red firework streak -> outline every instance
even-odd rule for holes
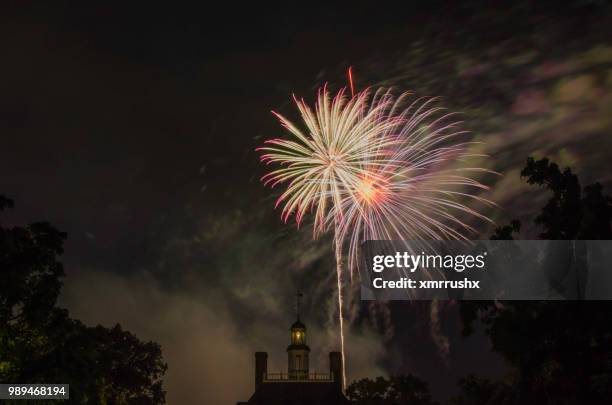
[[[354,87],[352,71],[352,67],[351,65],[348,69],[348,77],[351,93],[352,98],[354,95]]]

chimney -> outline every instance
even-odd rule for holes
[[[267,352],[255,352],[255,389],[257,389],[262,382],[267,372],[267,359],[268,355]]]
[[[342,372],[342,358],[340,352],[329,352],[330,368],[330,372],[333,377],[334,384],[335,384],[337,388],[341,393],[344,390]]]

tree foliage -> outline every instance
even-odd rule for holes
[[[449,405],[502,405],[507,404],[511,389],[510,385],[504,382],[492,381],[487,379],[474,376],[469,376],[459,380],[459,385],[461,394],[453,397],[449,401]]]
[[[63,244],[67,236],[46,222],[39,222],[22,227],[0,227],[0,383],[70,383],[70,402],[80,404],[104,404],[155,405],[165,403],[165,393],[162,387],[162,379],[167,367],[163,361],[160,346],[154,342],[143,342],[117,325],[110,329],[101,326],[88,327],[79,321],[71,318],[66,310],[58,307],[57,302],[65,274],[59,258],[63,253]],[[0,211],[13,206],[13,201],[0,195]]]
[[[431,397],[427,383],[412,375],[402,375],[389,378],[379,377],[375,379],[362,379],[354,382],[348,386],[346,393],[348,398],[356,405],[429,405],[435,404]]]
[[[465,380],[461,386],[463,395],[454,399],[455,404],[487,403],[590,404],[605,404],[612,395],[612,305],[607,302],[563,301],[463,302],[461,306],[464,334],[472,334],[472,325],[477,319],[483,323],[495,351],[501,354],[512,368],[509,382],[504,384],[482,380]],[[598,182],[581,189],[578,177],[568,168],[561,171],[557,165],[547,159],[536,160],[529,158],[521,176],[526,178],[528,183],[548,190],[552,195],[533,222],[543,228],[540,237],[546,239],[611,239],[612,199],[604,193],[603,188]],[[491,239],[510,239],[521,230],[520,222],[514,220],[511,224],[497,229]]]
[[[543,231],[540,235],[541,239],[562,240],[596,240],[612,238],[611,222],[612,218],[612,197],[603,194],[603,188],[600,183],[595,183],[586,187],[582,190],[577,176],[568,167],[561,171],[557,165],[545,158],[536,161],[530,157],[525,168],[521,171],[521,176],[527,178],[527,183],[545,188],[551,192],[552,196],[535,219],[535,223],[543,227]]]

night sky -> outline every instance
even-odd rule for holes
[[[454,47],[468,65],[485,71],[468,90],[450,84],[468,82],[476,68],[460,70],[464,77],[437,75],[433,89],[453,106],[467,112],[467,127],[489,145],[490,167],[503,173],[492,185],[491,196],[501,207],[490,215],[501,222],[525,214],[535,201],[544,201],[538,193],[528,204],[515,199],[523,190],[517,172],[531,153],[550,156],[577,169],[587,179],[610,184],[609,167],[612,65],[610,37],[601,35],[601,20],[577,32],[572,23],[555,27],[558,20],[567,21],[573,10],[548,11],[545,6],[514,12],[522,33],[537,39],[529,43],[536,56],[528,58],[529,49],[512,44],[513,32],[486,19],[475,21],[476,1],[464,7],[414,1],[403,11],[363,1],[335,6],[287,2],[274,6],[229,2],[226,6],[116,5],[56,4],[25,6],[18,1],[0,11],[0,192],[14,199],[16,207],[4,220],[8,225],[46,219],[69,235],[63,258],[67,274],[61,303],[86,324],[120,324],[142,339],[160,342],[169,368],[165,381],[169,404],[228,403],[247,399],[253,389],[253,351],[268,350],[274,371],[284,370],[288,329],[293,319],[293,297],[298,288],[305,293],[304,315],[316,370],[327,370],[327,351],[338,349],[333,298],[333,258],[328,240],[311,241],[309,232],[296,232],[293,224],[283,225],[273,207],[274,195],[258,181],[264,170],[254,150],[265,139],[284,134],[269,110],[296,116],[290,100],[293,92],[311,101],[319,85],[345,86],[345,69],[355,65],[357,86],[383,84],[420,89],[432,80],[415,80],[409,69],[446,69],[444,51]],[[429,382],[436,399],[455,392],[457,378],[471,372],[496,378],[505,368],[482,335],[462,339],[456,304],[400,303],[367,307],[357,299],[352,306],[347,365],[350,379],[409,371]],[[423,36],[432,55],[431,66],[412,66],[411,48]],[[473,52],[486,46],[509,57],[525,56],[508,71],[495,68],[499,55]],[[577,26],[598,17],[582,10],[573,20]],[[547,46],[562,37],[571,38],[562,49]]]

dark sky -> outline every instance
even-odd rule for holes
[[[337,349],[333,311],[330,251],[326,240],[312,243],[307,232],[299,234],[276,218],[270,193],[258,181],[263,170],[253,149],[265,139],[281,132],[269,110],[294,114],[289,98],[293,92],[311,100],[317,86],[328,80],[335,87],[344,85],[346,67],[356,65],[357,85],[367,85],[366,76],[382,81],[387,72],[370,67],[391,60],[424,32],[442,42],[448,36],[465,34],[476,5],[449,7],[447,2],[411,2],[406,9],[383,7],[374,2],[318,5],[285,1],[273,6],[230,2],[220,7],[201,2],[196,6],[108,3],[98,5],[69,3],[24,6],[20,1],[0,11],[0,192],[14,199],[17,205],[7,222],[21,223],[45,218],[69,234],[64,258],[68,275],[62,303],[77,317],[90,324],[119,322],[142,338],[160,341],[170,367],[166,381],[169,404],[221,403],[247,399],[252,387],[252,351],[269,350],[273,366],[282,369],[286,327],[290,326],[292,294],[298,287],[304,291],[316,368],[325,370],[325,350]],[[469,372],[498,376],[502,368],[483,337],[460,339],[456,305],[402,304],[368,309],[381,315],[378,321],[362,316],[364,306],[357,301],[349,344],[349,374],[354,378],[393,372],[413,372],[429,381],[438,399],[454,391],[456,378]],[[513,33],[482,24],[472,27],[493,42],[511,38]],[[564,144],[553,152],[576,163],[567,142],[543,133],[541,145]],[[200,386],[190,397],[185,392],[193,383]],[[583,140],[595,132],[576,131]],[[521,163],[509,159],[510,169]]]
[[[210,212],[248,205],[266,194],[256,181],[262,171],[253,152],[259,137],[278,130],[269,110],[287,105],[291,92],[306,94],[332,69],[332,77],[343,80],[344,71],[356,49],[374,39],[351,29],[350,16],[341,8],[289,9],[285,6],[250,10],[231,4],[224,10],[204,6],[179,8],[70,5],[65,7],[43,6],[3,13],[2,116],[4,151],[11,151],[1,162],[7,167],[4,189],[17,199],[24,213],[27,204],[70,232],[72,244],[92,228],[108,248],[133,250],[146,248],[137,241],[154,231],[155,222],[176,212],[176,204],[191,205],[197,210]],[[118,238],[117,230],[121,228],[130,234]]]

